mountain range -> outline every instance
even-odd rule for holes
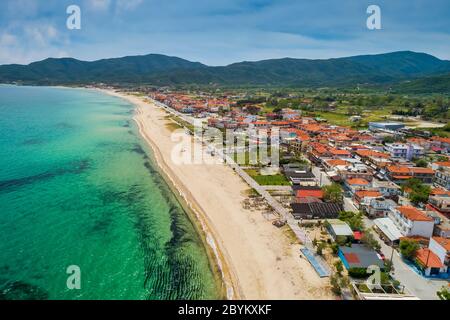
[[[359,84],[378,85],[392,85],[396,88],[420,93],[421,88],[432,89],[436,83],[438,92],[450,92],[450,61],[441,60],[429,54],[406,51],[328,59],[298,59],[288,58],[236,63],[225,66],[210,66],[197,62],[192,62],[184,59],[157,54],[138,56],[131,56],[93,61],[82,61],[71,58],[51,58],[26,65],[13,64],[0,66],[0,82],[46,85],[61,85],[98,83],[117,84],[182,85],[196,84],[201,85],[213,84],[231,86],[284,86],[307,87],[339,87]]]

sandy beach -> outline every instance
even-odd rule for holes
[[[278,229],[265,219],[261,212],[244,209],[242,202],[246,197],[249,187],[232,169],[223,164],[177,164],[171,161],[171,154],[175,143],[171,139],[172,131],[168,125],[167,112],[154,104],[136,96],[109,91],[103,92],[120,97],[136,105],[135,120],[141,134],[151,147],[157,162],[195,214],[208,242],[217,256],[218,265],[222,272],[228,299],[333,299],[329,286],[328,279],[321,279],[306,260],[299,257],[299,246],[286,229]]]

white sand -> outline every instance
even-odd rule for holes
[[[207,165],[177,165],[171,161],[171,153],[175,142],[171,141],[171,131],[166,124],[170,121],[166,119],[167,113],[155,105],[135,96],[122,94],[110,91],[105,92],[125,99],[137,106],[135,119],[143,136],[153,149],[157,162],[196,214],[209,240],[214,239],[221,267],[228,290],[228,297],[235,299],[333,299],[329,286],[329,279],[321,279],[306,260],[299,258],[299,244],[292,244],[292,238],[286,229],[278,229],[263,217],[261,212],[245,210],[241,204],[249,187],[232,169],[223,164]]]

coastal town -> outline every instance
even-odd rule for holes
[[[332,293],[343,299],[383,300],[438,299],[448,293],[450,250],[450,138],[444,135],[434,135],[426,130],[411,127],[399,120],[391,120],[368,122],[366,127],[337,125],[328,120],[303,114],[302,110],[290,108],[277,108],[267,111],[262,104],[248,101],[240,94],[216,94],[155,88],[127,90],[166,110],[174,125],[193,135],[195,123],[202,123],[202,129],[215,128],[239,135],[250,129],[268,132],[279,131],[279,164],[275,165],[251,160],[247,150],[235,149],[222,152],[215,146],[207,149],[210,156],[222,157],[249,186],[251,191],[243,206],[250,208],[260,201],[266,203],[265,218],[276,228],[288,228],[302,246],[298,253],[300,259],[307,260],[319,277],[328,279]],[[360,121],[361,116],[350,116],[349,122]],[[239,152],[245,161],[236,162]],[[303,103],[310,103],[311,99],[305,98]],[[378,280],[371,282],[375,273]]]
[[[405,318],[429,302],[433,313],[445,317],[450,291],[450,0],[377,1],[237,0],[196,1],[120,0],[80,0],[74,1],[2,0],[0,6],[0,304],[17,308],[18,301],[84,301],[122,307],[121,301],[140,301],[144,312],[183,319],[280,318],[314,316],[365,315],[371,308],[369,301],[410,301],[411,308],[395,302],[390,316]]]

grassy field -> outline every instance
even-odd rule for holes
[[[443,128],[421,128],[421,130],[424,130],[429,131],[435,136],[446,137],[450,137],[450,132],[447,131]]]
[[[287,180],[285,176],[281,174],[269,175],[261,175],[257,169],[246,169],[245,171],[259,184],[263,186],[274,186],[272,185],[281,186],[286,186],[290,185],[289,181]]]
[[[260,164],[259,152],[257,153],[256,158],[256,163],[250,163],[250,160],[249,151],[244,151],[246,152],[236,152],[233,154],[233,158],[238,164],[246,166],[256,165]],[[267,157],[269,158],[268,161],[270,161],[271,151],[270,147],[267,151]],[[242,162],[241,158],[244,158],[245,160],[242,164]],[[263,163],[263,165],[267,165],[267,163]],[[238,154],[239,156],[239,162],[238,159]]]
[[[368,110],[364,110],[361,116],[362,120],[359,122],[352,122],[350,119],[352,115],[348,115],[348,110],[351,106],[341,106],[332,111],[319,111],[315,112],[316,116],[327,120],[330,124],[343,126],[364,128],[368,127],[368,122],[382,121],[386,121],[391,114],[391,108],[381,108]]]

